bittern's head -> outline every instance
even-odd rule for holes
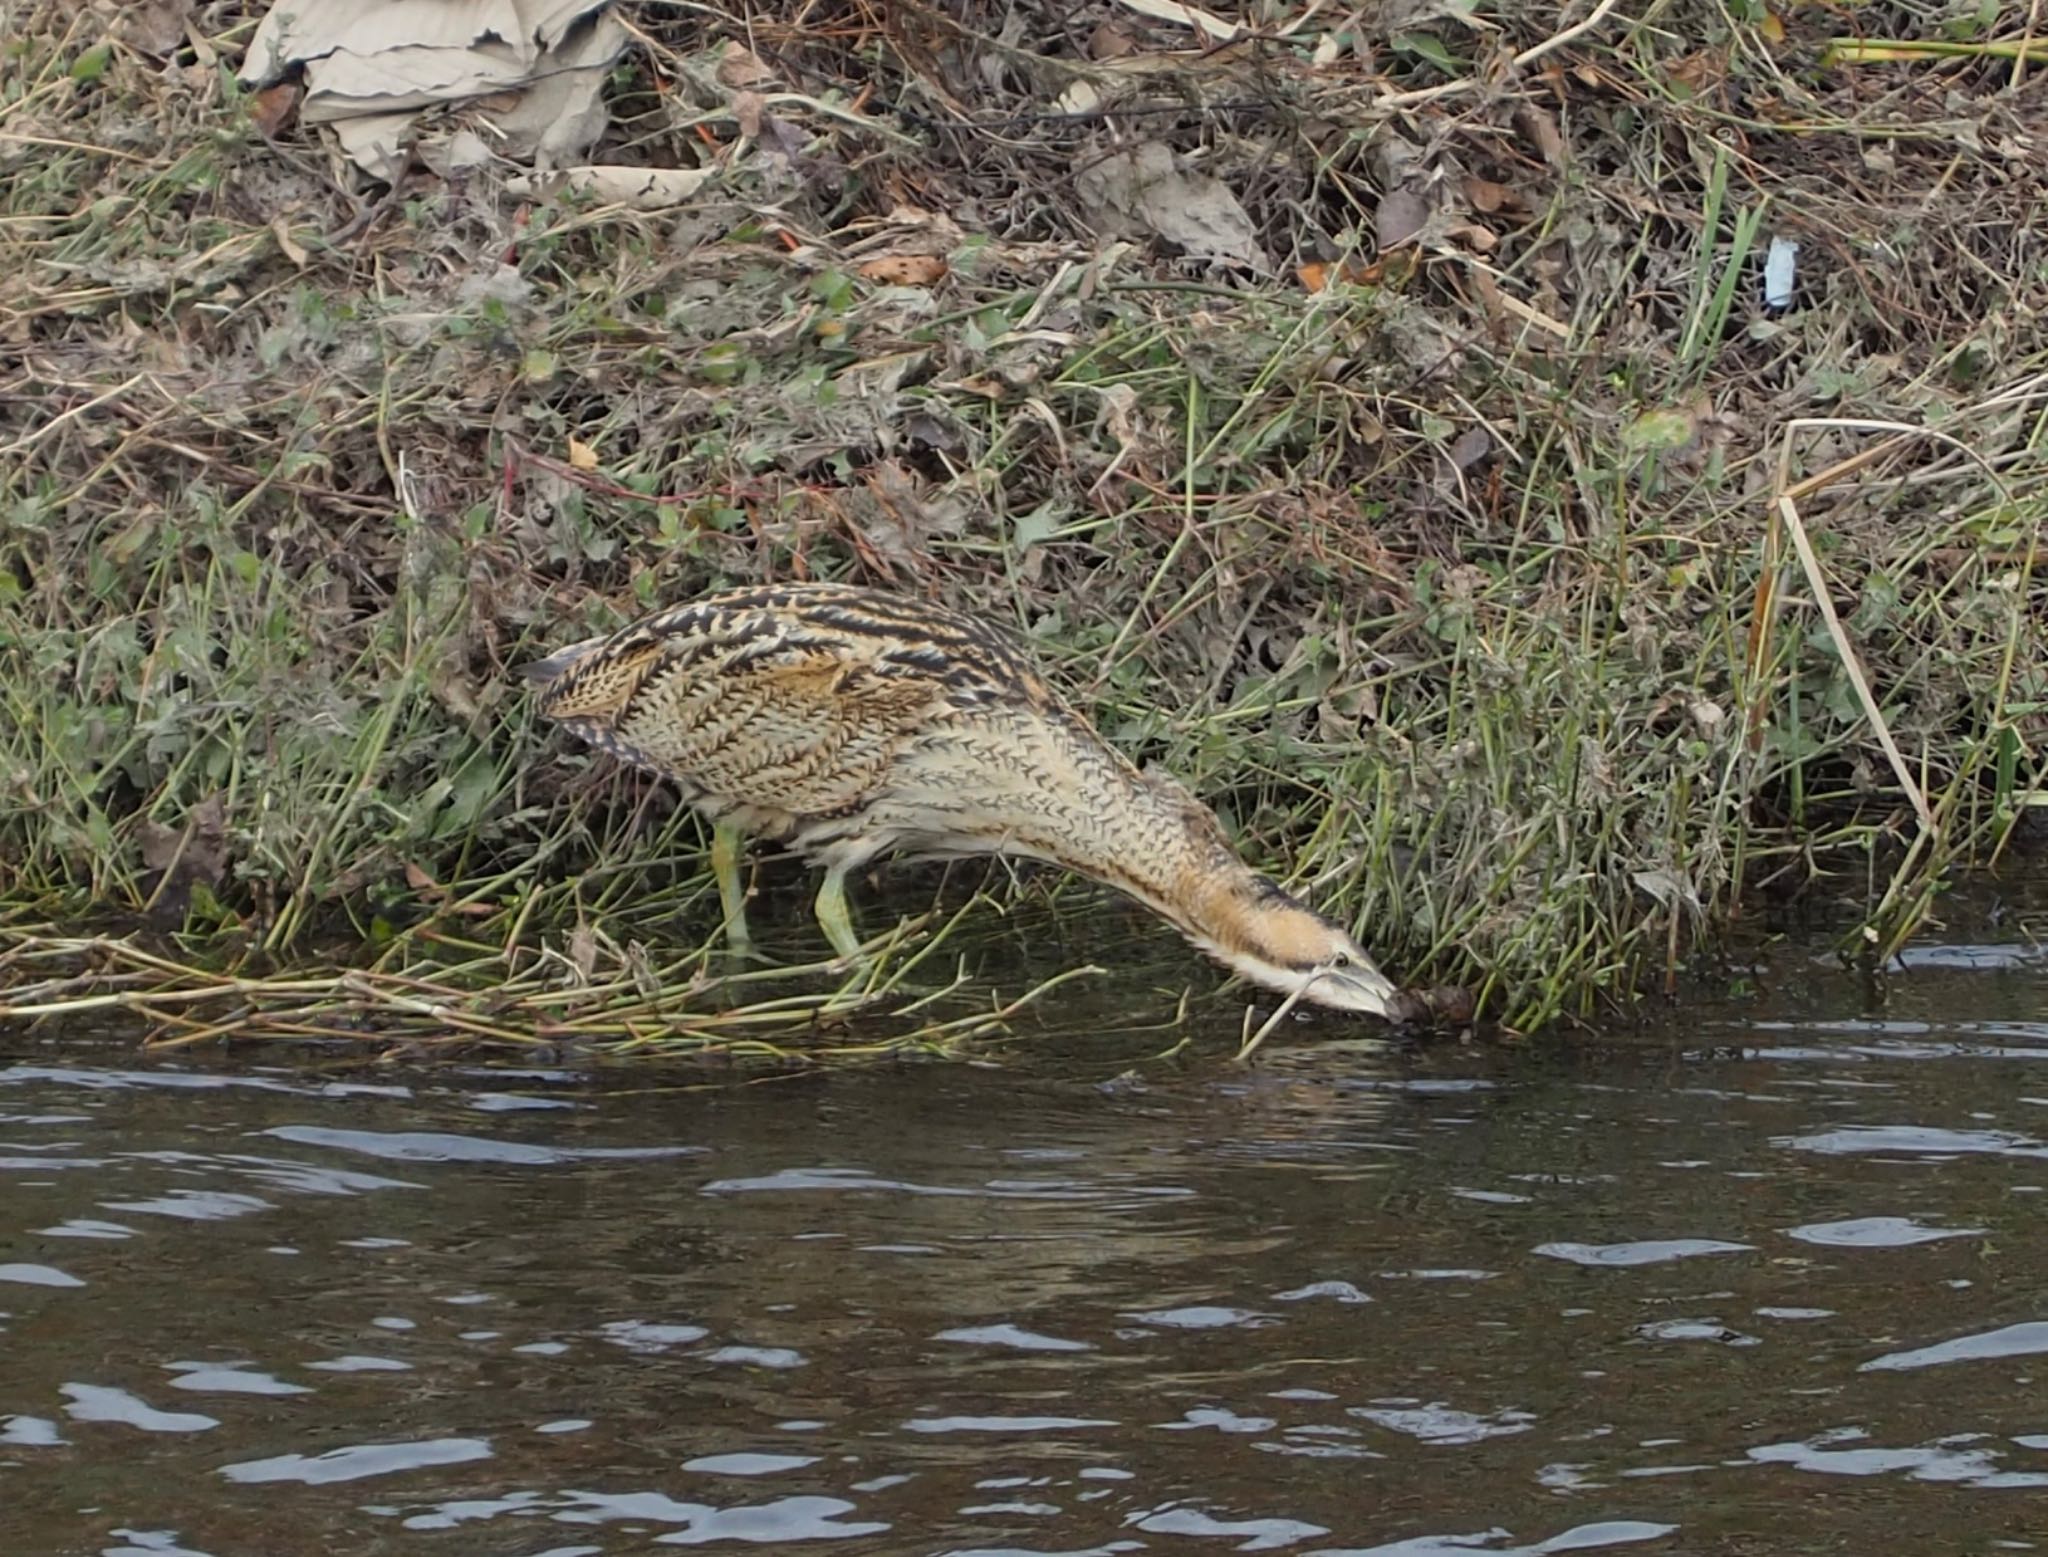
[[[1146,895],[1193,943],[1239,974],[1267,989],[1325,1007],[1376,1015],[1400,1023],[1417,1015],[1417,1005],[1382,973],[1366,950],[1342,927],[1304,905],[1278,885],[1247,868],[1227,839],[1213,813],[1167,774],[1148,772],[1144,779],[1153,802],[1166,814],[1177,847],[1163,851],[1177,861],[1162,888]]]
[[[1194,933],[1211,953],[1238,973],[1268,989],[1327,1007],[1371,1014],[1398,1021],[1407,1019],[1409,1003],[1347,930],[1308,908],[1269,880],[1249,874],[1210,897],[1209,924]]]

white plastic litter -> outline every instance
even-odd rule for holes
[[[1794,299],[1798,245],[1796,241],[1781,237],[1772,237],[1766,259],[1764,281],[1764,300],[1767,307],[1775,311],[1791,308]]]

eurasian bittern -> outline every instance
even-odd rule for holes
[[[847,873],[886,852],[925,859],[1002,854],[1047,861],[1112,885],[1157,912],[1204,952],[1256,983],[1327,1006],[1390,1016],[1404,999],[1350,934],[1250,869],[1233,850],[1213,813],[1170,776],[1135,768],[1049,687],[1015,643],[973,616],[885,592],[822,583],[740,587],[674,607],[526,666],[541,712],[615,757],[668,777],[714,826],[712,858],[730,938],[746,938],[738,860],[742,834],[781,840],[827,869],[815,913],[837,953],[852,961],[862,952],[844,900]]]

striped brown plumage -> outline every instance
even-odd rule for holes
[[[1349,935],[1243,865],[1208,808],[1167,775],[1137,770],[1051,688],[1013,638],[972,615],[905,596],[841,585],[789,584],[738,588],[656,612],[607,637],[573,645],[528,668],[541,713],[619,759],[665,775],[719,828],[725,851],[715,850],[730,929],[744,934],[731,841],[737,834],[777,839],[828,868],[818,915],[842,955],[858,953],[842,900],[845,874],[884,853],[924,858],[1000,853],[1047,861],[1100,879],[1149,905],[1219,960],[1262,983],[1325,1004],[1386,1014],[1395,991]]]

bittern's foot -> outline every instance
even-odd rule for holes
[[[849,968],[857,966],[865,960],[864,947],[853,925],[845,896],[843,875],[837,871],[829,871],[814,902],[816,916],[841,965]]]
[[[728,950],[743,955],[750,949],[750,937],[746,921],[745,905],[746,897],[740,871],[742,840],[736,830],[721,824],[714,829],[711,852],[711,862],[720,897],[724,936]]]

